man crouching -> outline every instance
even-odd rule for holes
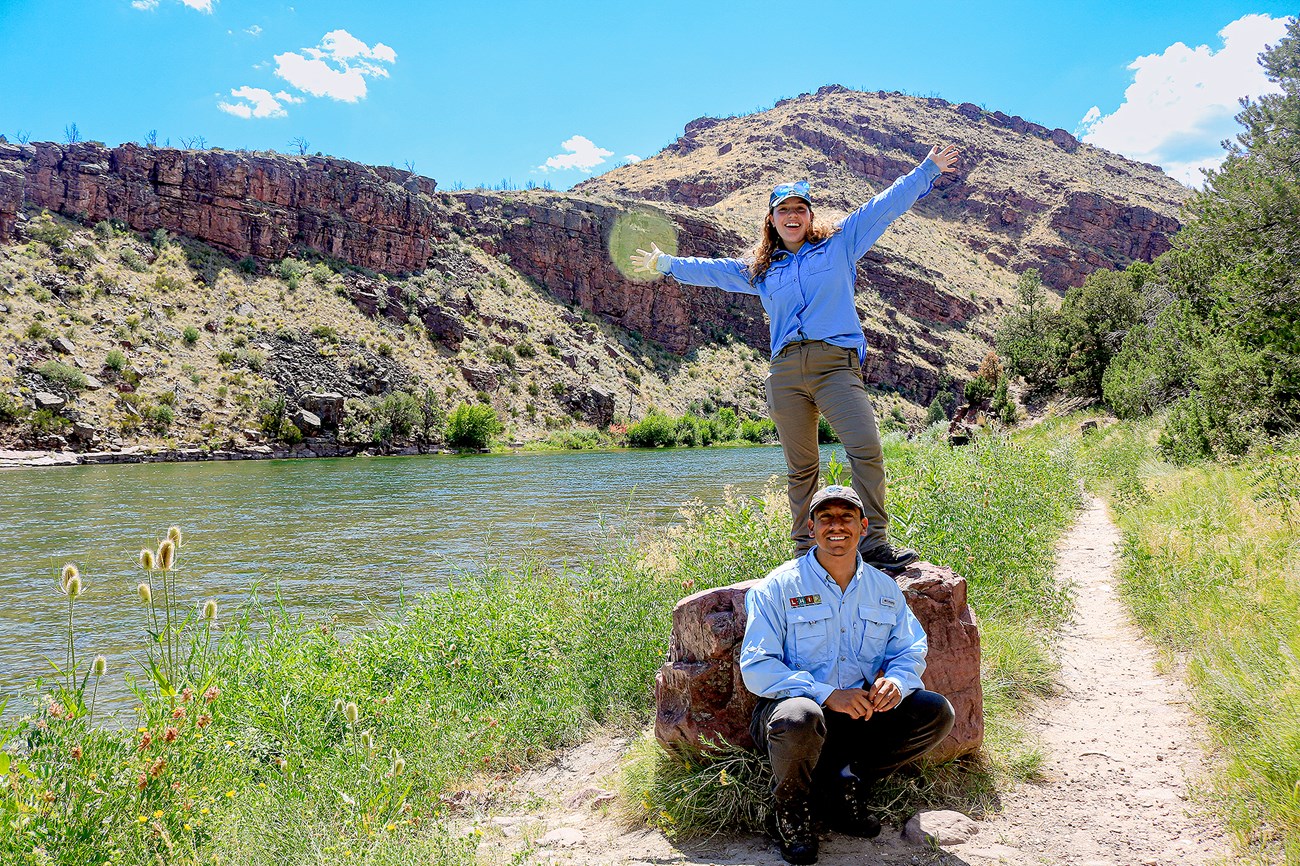
[[[954,724],[954,711],[945,697],[921,688],[928,640],[895,581],[862,561],[857,545],[867,526],[861,501],[851,486],[829,486],[817,492],[811,501],[809,528],[816,545],[806,554],[783,564],[749,590],[745,600],[747,619],[740,665],[745,686],[759,697],[750,728],[756,744],[769,755],[774,773],[774,833],[784,859],[791,864],[812,864],[818,859],[818,837],[814,817],[825,818],[834,831],[871,838],[880,832],[880,821],[865,808],[866,787],[932,748],[944,739]]]

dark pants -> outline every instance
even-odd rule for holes
[[[769,754],[774,773],[774,794],[779,799],[808,796],[814,791],[830,791],[838,779],[850,773],[870,783],[923,755],[946,737],[954,723],[954,712],[948,700],[938,693],[918,689],[892,710],[875,713],[866,721],[823,708],[810,698],[798,697],[776,699],[760,698],[751,723],[751,733],[759,749]]]

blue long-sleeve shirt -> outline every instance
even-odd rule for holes
[[[843,593],[815,557],[815,547],[805,555],[784,563],[747,591],[745,601],[747,620],[740,659],[742,679],[749,690],[762,697],[808,697],[822,705],[834,689],[869,688],[880,672],[898,685],[902,698],[921,688],[928,644],[924,629],[909,608],[903,593],[893,579],[858,559],[858,569]]]
[[[686,284],[719,288],[731,292],[758,295],[769,317],[772,358],[791,341],[816,340],[857,351],[861,360],[865,355],[865,340],[854,301],[856,264],[878,240],[888,226],[928,192],[941,171],[929,158],[841,221],[834,235],[818,243],[805,243],[795,255],[781,249],[774,253],[768,271],[755,284],[750,283],[747,260],[735,258],[708,258],[661,256],[656,264],[659,270]]]

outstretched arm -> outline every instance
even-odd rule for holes
[[[671,275],[681,283],[719,288],[727,291],[748,294],[758,294],[757,290],[749,283],[747,267],[740,259],[716,258],[674,257],[662,252],[653,242],[650,250],[639,249],[630,258],[636,271]]]
[[[954,145],[948,145],[942,148],[935,146],[918,166],[845,218],[841,225],[848,244],[849,254],[854,262],[864,256],[894,220],[903,214],[918,200],[929,192],[935,179],[942,173],[955,173],[960,150]]]

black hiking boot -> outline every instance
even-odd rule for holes
[[[831,825],[834,832],[864,838],[874,838],[881,833],[881,823],[878,817],[869,811],[867,807],[865,785],[861,779],[854,774],[842,777],[841,798],[832,811],[834,818]]]
[[[919,555],[917,551],[906,547],[897,547],[885,541],[861,552],[864,562],[869,565],[883,571],[894,571],[901,570],[917,560]]]
[[[789,864],[815,864],[818,857],[818,838],[812,818],[809,803],[806,798],[783,798],[776,801],[771,817],[772,835],[779,845],[782,858]]]

